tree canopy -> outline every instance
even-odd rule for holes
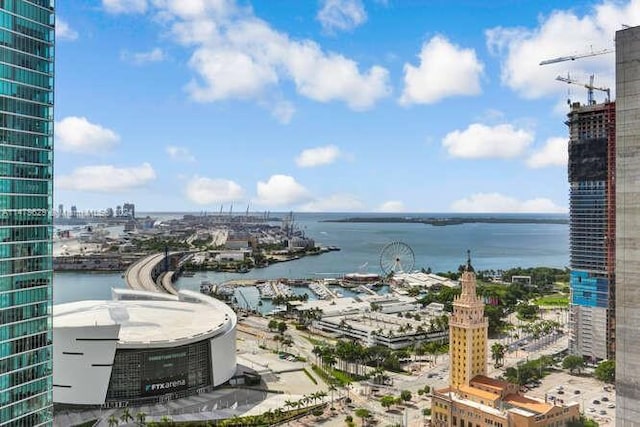
[[[605,360],[600,362],[596,368],[594,372],[595,377],[599,380],[604,382],[611,383],[615,383],[615,360]]]
[[[584,360],[582,356],[569,355],[563,359],[562,366],[565,369],[569,369],[570,372],[573,373],[578,370],[578,372],[584,368]]]

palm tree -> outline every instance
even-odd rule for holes
[[[364,408],[359,408],[355,411],[355,415],[360,418],[362,419],[362,424],[364,427],[365,423],[365,420],[369,418],[371,416],[371,412],[368,410]]]
[[[148,415],[144,412],[138,412],[136,415],[136,420],[139,426],[145,426],[146,424],[146,417]]]
[[[322,355],[322,351],[321,347],[317,346],[314,346],[312,352],[316,357],[316,364],[318,361],[318,357],[319,359]]]
[[[120,420],[125,424],[126,424],[130,421],[132,421],[135,419],[134,418],[131,414],[129,408],[124,408],[124,409],[121,415],[120,416]]]
[[[305,397],[308,399],[309,403],[313,402],[314,406],[317,400],[317,394],[318,393],[314,392]]]
[[[304,396],[298,401],[298,405],[301,406],[307,407],[308,405],[311,401],[311,396],[306,395],[302,395]]]
[[[262,415],[263,419],[266,423],[267,424],[271,424],[275,415],[272,409],[269,409],[269,410],[263,413]]]
[[[117,417],[113,414],[110,416],[109,417],[107,421],[109,427],[115,427],[119,425],[119,421]]]
[[[321,401],[326,397],[328,396],[327,392],[323,391],[320,391],[316,393],[317,398]]]
[[[334,391],[336,391],[337,390],[334,384],[330,384],[329,386],[329,390],[331,395],[331,408],[335,407],[334,406]]]
[[[296,406],[297,406],[295,402],[290,400],[286,400],[284,403],[284,406],[289,408],[292,409]]]
[[[498,342],[496,342],[491,346],[491,350],[492,358],[494,361],[494,365],[496,368],[502,365],[500,362],[504,359],[505,347],[504,345]]]

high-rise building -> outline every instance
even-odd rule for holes
[[[570,135],[568,173],[570,188],[570,281],[571,293],[569,323],[570,330],[569,345],[570,353],[594,360],[612,359],[615,354],[615,156],[615,102],[607,102],[599,104],[585,105],[573,103],[567,121]]]
[[[577,421],[580,416],[578,403],[565,404],[561,402],[557,404],[528,397],[520,393],[519,385],[487,377],[487,354],[488,322],[484,314],[484,304],[476,293],[476,277],[469,258],[461,278],[461,295],[453,302],[453,313],[449,322],[450,334],[450,387],[432,390],[431,425],[438,427],[463,427],[484,426],[493,427],[526,426],[536,427],[549,426],[563,426],[572,421]]]
[[[54,0],[5,0],[0,3],[0,426],[40,426],[52,424],[52,256],[52,176],[54,37]]]
[[[617,118],[616,135],[617,154],[616,159],[616,319],[616,386],[617,398],[616,421],[618,426],[637,426],[640,422],[640,249],[640,61],[640,27],[633,27],[616,32],[616,114]]]
[[[451,377],[450,383],[454,388],[463,385],[468,386],[472,378],[478,375],[487,375],[487,347],[488,321],[484,314],[484,303],[476,294],[475,274],[468,258],[466,269],[461,276],[462,291],[460,296],[456,297],[453,303],[453,312],[449,323],[450,329],[450,342],[457,345],[451,345],[450,373]]]
[[[133,219],[135,218],[135,204],[131,203],[124,203],[123,208],[123,216],[127,216]]]

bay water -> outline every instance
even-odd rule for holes
[[[271,265],[267,268],[255,269],[247,273],[198,272],[194,277],[181,277],[176,284],[178,288],[198,290],[201,282],[205,280],[218,283],[234,279],[315,278],[330,277],[355,272],[381,273],[380,258],[383,248],[389,243],[400,241],[411,247],[415,256],[415,269],[431,268],[433,272],[453,271],[466,262],[466,250],[471,251],[473,265],[477,270],[500,269],[543,266],[561,268],[568,266],[569,258],[569,224],[466,223],[458,225],[436,226],[417,223],[369,223],[323,222],[327,220],[353,216],[452,217],[479,217],[483,215],[433,214],[386,214],[302,213],[295,215],[296,225],[320,246],[337,246],[342,250]],[[122,273],[79,273],[55,272],[54,277],[54,304],[86,299],[109,299],[111,287],[125,287]],[[182,213],[149,213],[151,217],[162,219],[180,217]],[[530,215],[525,217],[567,219],[561,215]],[[498,215],[494,214],[486,217],[518,218],[526,215],[508,214]],[[254,301],[253,291],[248,288],[243,291],[249,294]],[[286,214],[271,214],[280,218]]]

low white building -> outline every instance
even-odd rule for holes
[[[419,322],[414,319],[409,319],[389,314],[376,312],[364,312],[330,316],[325,316],[313,322],[315,328],[341,336],[360,341],[369,346],[380,345],[395,349],[409,347],[418,343],[435,341],[443,343],[448,341],[449,335],[448,329],[430,329],[429,324],[430,319],[421,317],[424,322]]]
[[[438,289],[444,287],[456,288],[460,286],[458,282],[432,273],[414,272],[412,273],[395,273],[391,280],[397,285],[409,287],[416,287],[424,289]]]
[[[216,254],[215,259],[216,261],[221,262],[229,261],[236,262],[240,262],[244,260],[250,253],[249,251],[243,251],[239,250],[237,251],[224,251]]]

